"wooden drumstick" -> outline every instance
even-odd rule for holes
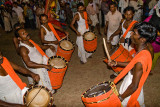
[[[103,38],[103,40],[105,51],[107,55],[109,62],[111,62],[111,59],[106,45],[105,38]]]

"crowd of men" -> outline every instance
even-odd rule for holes
[[[83,34],[88,31],[95,32],[97,31],[98,36],[102,35],[106,35],[108,45],[111,44],[111,48],[114,48],[117,44],[121,44],[125,49],[132,53],[133,59],[129,62],[119,62],[112,60],[108,62],[109,66],[125,67],[123,72],[118,75],[114,81],[116,83],[122,78],[119,76],[125,75],[125,72],[129,73],[125,77],[119,91],[120,95],[118,96],[123,106],[145,106],[144,104],[143,85],[151,69],[152,63],[152,58],[154,58],[155,51],[151,44],[151,43],[155,41],[157,34],[157,29],[159,30],[158,23],[154,26],[150,24],[154,17],[155,12],[157,13],[156,16],[159,17],[159,2],[154,1],[130,0],[122,0],[113,2],[109,0],[104,0],[100,1],[96,0],[89,0],[85,8],[84,3],[86,3],[82,0],[69,0],[65,1],[63,0],[59,0],[56,4],[56,9],[55,13],[60,16],[58,20],[49,10],[46,14],[44,8],[45,0],[38,0],[40,1],[32,0],[6,0],[1,2],[1,13],[0,20],[1,28],[5,30],[7,34],[13,30],[14,30],[15,36],[13,39],[14,43],[17,53],[21,56],[23,61],[26,68],[21,67],[9,61],[0,53],[0,78],[2,78],[0,82],[1,87],[0,90],[0,106],[7,106],[14,105],[18,107],[24,106],[22,97],[28,88],[27,88],[25,83],[23,83],[17,75],[14,70],[16,70],[28,76],[29,85],[36,81],[40,85],[46,86],[54,94],[56,90],[52,89],[50,78],[47,71],[53,68],[49,65],[47,65],[47,58],[55,55],[56,53],[59,42],[56,37],[54,32],[52,32],[52,29],[48,23],[53,19],[52,22],[56,20],[60,23],[67,23],[60,26],[53,23],[51,25],[53,27],[57,30],[65,34],[66,38],[69,34],[66,30],[66,25],[69,29],[69,27],[76,33],[77,37],[76,43],[78,47],[78,57],[80,58],[80,62],[83,64],[87,63],[87,58],[91,57],[92,53],[85,52],[83,41]],[[31,40],[30,36],[26,30],[26,28],[39,29],[41,41],[43,45],[40,45]],[[141,22],[150,15],[152,15],[150,23]],[[16,89],[11,92],[7,90],[12,89],[10,88]],[[102,26],[104,30],[104,34],[101,31]],[[158,7],[158,14],[156,11]],[[153,61],[158,59],[156,57]]]

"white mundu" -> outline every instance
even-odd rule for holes
[[[128,73],[124,79],[120,87],[119,93],[122,94],[125,92],[128,87],[132,82],[133,76],[130,71],[129,73],[128,71]],[[139,102],[140,106],[141,107],[145,107],[144,100],[143,88],[142,86],[141,92],[137,100]],[[123,107],[127,107],[127,104],[130,98],[130,96],[129,96],[125,98],[122,102]]]
[[[48,71],[44,68],[35,68],[37,69],[27,67],[25,63],[24,64],[26,67],[28,69],[34,73],[37,74],[39,74],[40,78],[40,80],[38,84],[38,85],[42,85],[47,87],[48,89],[52,90],[51,84],[50,81],[48,74]],[[44,62],[43,62],[45,58],[45,56],[42,56],[39,52],[35,47],[31,47],[21,42],[20,41],[20,45],[18,46],[23,46],[27,48],[29,50],[29,54],[28,55],[30,59],[30,61],[40,64],[44,64]],[[33,82],[33,79],[30,77],[28,77],[29,83],[30,84],[34,83]]]
[[[79,56],[81,61],[85,63],[87,62],[87,58],[93,54],[91,53],[87,53],[84,48],[83,39],[82,35],[87,31],[89,31],[89,28],[87,29],[86,30],[85,19],[82,18],[79,12],[77,12],[79,16],[79,21],[77,21],[78,25],[78,32],[80,32],[81,36],[77,36],[76,44],[78,45],[78,56]]]
[[[50,31],[42,25],[41,25],[45,30],[46,31],[46,35],[44,35],[44,40],[47,41],[57,41],[56,37],[55,36],[52,31]],[[47,44],[50,45],[54,46],[56,51],[54,52],[52,52],[52,50],[50,48],[45,51],[45,52],[48,57],[55,56],[56,54],[58,45],[52,44]]]
[[[7,76],[0,76],[0,100],[10,103],[24,104],[23,103],[23,96],[25,92],[26,92],[28,88],[24,87],[24,88],[22,91],[12,79],[9,75],[5,75]]]

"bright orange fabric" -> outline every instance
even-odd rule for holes
[[[49,26],[53,33],[59,42],[61,40],[56,31],[54,28],[51,23],[48,23]]]
[[[87,30],[89,28],[87,18],[87,12],[85,12],[87,11],[83,12],[85,21],[86,27]]]
[[[131,49],[133,50],[129,51],[130,55],[132,55],[136,53],[135,49]]]
[[[125,38],[127,34],[132,27],[137,21],[132,21],[126,31],[122,37]]]
[[[44,52],[35,42],[30,39],[29,41],[33,44],[42,56],[44,56],[45,55],[48,59],[48,57]]]
[[[21,90],[28,85],[26,85],[26,84],[22,82],[22,81],[15,72],[10,63],[5,56],[4,58],[3,56],[3,63],[1,65],[8,74],[17,85]]]
[[[139,85],[137,89],[131,96],[128,102],[127,107],[140,107],[139,102],[137,100],[142,88],[144,83],[146,80],[150,72],[152,64],[152,58],[150,52],[146,50],[143,50],[137,54],[131,61],[124,69],[115,79],[114,82],[115,84],[120,80],[133,68],[136,63],[140,62],[142,65],[143,69],[143,73],[139,83]]]

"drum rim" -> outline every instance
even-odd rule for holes
[[[65,51],[69,51],[74,50],[75,46],[74,42],[69,39],[67,40],[72,43],[73,47],[73,48],[69,50],[63,49],[60,45],[61,42],[68,39],[65,38],[61,40],[59,44],[60,48]]]
[[[64,60],[66,64],[63,68],[59,68],[51,67],[57,69],[62,69],[67,67],[68,63],[68,62],[64,57],[56,55],[57,56],[53,56],[48,59],[48,65],[50,61],[50,60],[54,58],[60,58]]]
[[[108,100],[113,93],[117,95],[118,97],[119,94],[116,88],[116,84],[115,86],[114,82],[106,81],[107,82],[102,82],[105,83],[109,82],[107,83],[109,83],[111,88],[110,91],[112,90],[112,94],[111,92],[110,96],[108,96],[108,97],[98,101],[94,102],[84,102],[83,100],[83,103],[89,104],[100,103],[104,101]],[[89,97],[84,97],[84,94],[88,91],[93,87],[95,86],[92,86],[91,88],[84,92],[81,96],[83,98],[88,98],[89,100]],[[100,84],[98,84],[96,85],[102,84],[102,83],[98,83]],[[113,90],[114,87],[115,90]],[[103,93],[106,94],[106,92]],[[112,87],[113,85],[113,89]],[[97,97],[96,95],[95,97]],[[91,98],[93,98],[92,96]],[[108,92],[109,92],[109,91],[108,90]],[[117,92],[114,92],[115,91]]]
[[[90,32],[92,31],[88,31],[83,34],[83,39],[86,41],[92,41],[97,38],[96,34],[93,32],[91,32],[95,34],[95,37],[91,40],[86,40],[84,37],[85,34],[89,32]]]
[[[37,88],[43,88],[47,90],[50,96],[50,101],[48,105],[49,106],[51,106],[53,103],[53,95],[50,90],[46,87],[41,85],[37,85],[33,86],[29,87],[29,88],[25,93],[23,96],[23,104],[26,104],[26,97],[25,97],[30,91],[31,90],[34,88],[35,88],[39,87]]]

